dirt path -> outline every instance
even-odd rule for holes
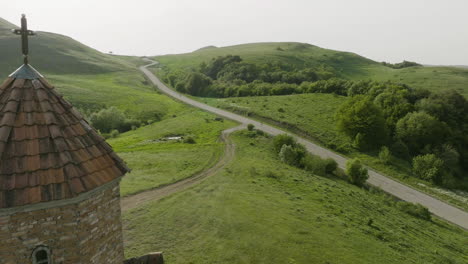
[[[174,193],[184,190],[198,183],[202,180],[217,173],[222,169],[234,158],[235,150],[235,146],[230,139],[229,135],[234,132],[245,128],[245,125],[241,125],[230,129],[224,130],[221,135],[221,139],[225,144],[224,152],[218,162],[214,166],[207,169],[190,177],[172,184],[142,192],[134,195],[121,198],[121,208],[123,212],[127,211],[140,206],[150,201],[155,201]]]
[[[332,158],[337,161],[340,168],[345,168],[347,158],[294,134],[240,115],[210,106],[187,97],[169,88],[163,83],[147,68],[158,63],[149,59],[144,59],[150,63],[145,66],[141,66],[140,69],[155,86],[162,92],[182,102],[238,122],[244,125],[253,124],[256,128],[265,132],[271,135],[287,134],[296,138],[299,143],[303,144],[310,153],[326,158]],[[468,230],[468,213],[447,203],[415,189],[409,186],[390,178],[374,170],[369,169],[369,178],[367,182],[372,185],[379,187],[384,191],[393,195],[403,200],[421,204],[426,207],[435,215],[464,228]]]

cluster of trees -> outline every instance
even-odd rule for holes
[[[391,162],[391,156],[410,161],[412,164],[415,176],[450,188],[457,187],[467,188],[468,154],[468,102],[464,97],[455,91],[447,91],[432,93],[426,90],[415,90],[403,85],[397,85],[389,83],[385,85],[375,85],[357,92],[339,110],[336,115],[339,130],[348,136],[352,141],[355,147],[364,151],[380,150],[379,157],[385,163]]]
[[[337,165],[336,161],[330,158],[326,159],[322,159],[320,156],[313,155],[306,151],[305,147],[297,142],[294,138],[288,135],[283,134],[276,136],[273,140],[273,147],[278,156],[281,161],[289,165],[304,169],[312,172],[317,175],[324,176],[334,173],[336,170],[338,165]]]
[[[90,113],[88,119],[93,126],[105,137],[115,137],[122,133],[130,130],[135,129],[143,125],[152,123],[161,119],[161,114],[151,111],[141,111],[138,115],[134,117],[130,117],[126,114],[117,108],[113,106],[111,107],[102,109],[96,112]]]
[[[465,98],[455,91],[433,93],[423,89],[413,89],[406,85],[392,82],[354,81],[339,79],[332,68],[323,67],[298,69],[288,64],[257,64],[244,62],[239,56],[216,57],[208,63],[202,63],[198,69],[189,73],[173,72],[165,75],[165,80],[179,91],[197,96],[226,97],[285,95],[307,93],[330,93],[351,97],[337,113],[338,128],[351,139],[355,148],[364,151],[380,150],[379,157],[383,163],[390,164],[394,156],[412,163],[415,176],[449,187],[460,187],[460,183],[467,189],[468,155],[468,104]],[[295,165],[305,167],[299,148],[287,143],[283,153],[285,161],[290,162],[291,155],[296,155]],[[405,61],[397,64],[383,63],[387,66],[398,69],[407,67],[420,66],[416,63]],[[339,145],[339,149],[347,149]]]
[[[404,60],[403,62],[394,64],[385,62],[382,62],[383,65],[387,67],[389,67],[395,69],[400,69],[405,68],[418,66],[422,66],[422,65],[415,62],[412,62]]]
[[[227,55],[215,58],[208,63],[201,63],[198,69],[187,73],[179,71],[171,72],[164,76],[164,80],[179,91],[185,93],[197,96],[224,97],[239,96],[267,95],[290,94],[299,92],[299,85],[306,83],[312,83],[322,80],[326,80],[335,76],[333,68],[322,66],[314,68],[310,68],[298,69],[286,64],[275,63],[259,64],[245,62],[238,56]]]
[[[376,94],[389,85],[389,82],[363,81],[351,81],[338,78],[333,68],[324,66],[313,68],[298,69],[286,64],[264,64],[260,65],[243,61],[241,57],[229,55],[212,59],[209,63],[201,63],[198,69],[188,72],[177,71],[166,74],[163,79],[180,92],[187,93],[195,96],[222,97],[266,96],[311,93],[332,93],[345,96],[353,96],[359,94]],[[391,66],[396,68],[409,67],[415,63],[405,62]]]

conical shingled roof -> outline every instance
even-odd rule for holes
[[[61,95],[36,71],[29,65],[25,64],[9,77],[0,87],[0,209],[44,202],[71,198],[92,190],[124,175],[129,170],[124,163],[113,151],[105,141]]]

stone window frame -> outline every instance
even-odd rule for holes
[[[31,256],[32,260],[32,264],[52,264],[51,253],[50,248],[44,245],[40,245],[42,246],[37,246],[33,251]],[[37,257],[36,254],[42,251],[45,251],[47,255],[47,260],[44,260],[38,261],[36,257]]]

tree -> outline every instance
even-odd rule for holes
[[[353,140],[359,135],[359,140],[362,141],[358,144],[361,149],[368,149],[378,147],[386,141],[387,137],[387,132],[384,119],[381,110],[376,106],[375,106],[370,98],[365,96],[360,95],[351,98],[337,112],[338,129]]]
[[[193,73],[188,74],[185,82],[185,91],[190,94],[195,96],[199,95],[203,95],[204,89],[205,91],[207,87],[211,85],[212,81],[210,78],[200,73],[196,72],[191,72]]]
[[[295,139],[291,136],[286,134],[281,134],[274,137],[273,141],[273,145],[276,153],[278,153],[281,149],[283,145],[288,145],[293,147],[297,144]]]
[[[424,155],[416,156],[413,160],[413,172],[417,177],[427,181],[438,182],[441,180],[443,171],[444,163],[440,158],[433,154],[428,154]]]
[[[108,133],[114,129],[119,129],[126,122],[126,118],[123,112],[115,107],[110,107],[110,108],[99,110],[101,111],[91,114],[90,121],[94,127],[104,133]]]
[[[421,152],[427,145],[431,146],[435,146],[441,143],[445,139],[448,132],[447,126],[432,116],[424,112],[414,112],[406,114],[406,116],[398,121],[396,127],[396,137],[404,142],[408,146],[410,153],[415,154],[421,153]]]
[[[386,124],[388,128],[392,131],[394,131],[397,121],[413,110],[413,106],[408,102],[407,98],[408,94],[408,90],[403,87],[399,86],[392,85],[386,89],[381,93],[374,99],[374,103],[381,108],[384,116],[386,120]]]
[[[384,164],[388,164],[390,163],[392,158],[390,150],[385,146],[383,146],[380,151],[379,153],[379,157],[380,161]]]
[[[361,163],[359,159],[352,159],[347,161],[346,166],[346,173],[348,176],[350,182],[358,186],[362,186],[365,183],[369,176],[368,175],[368,171]]]
[[[301,163],[301,161],[304,157],[306,154],[305,148],[301,145],[296,145],[295,147],[288,145],[283,145],[278,155],[279,155],[280,160],[286,163],[286,164],[291,165],[296,167],[300,167]]]

